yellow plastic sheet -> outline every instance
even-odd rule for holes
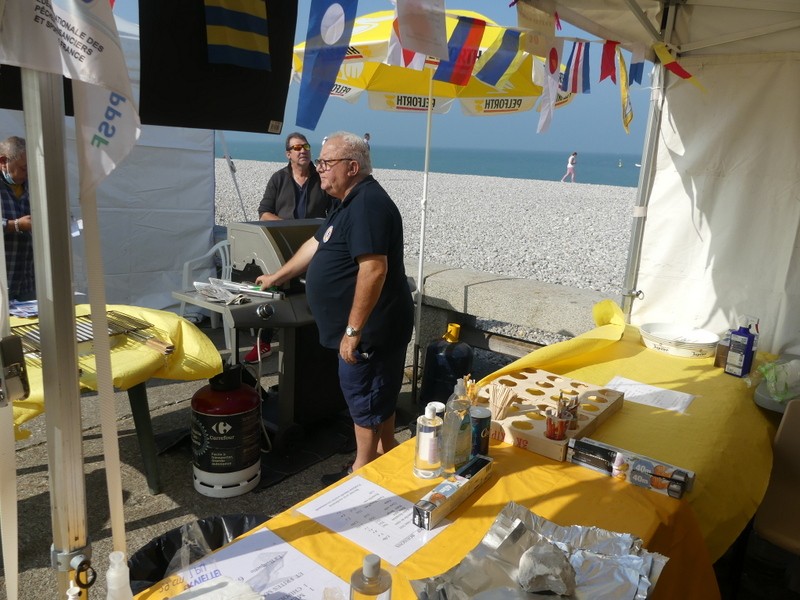
[[[109,305],[107,310],[114,310],[151,323],[154,327],[146,332],[153,333],[159,339],[174,345],[174,352],[165,356],[160,352],[124,336],[118,336],[120,344],[112,346],[111,357],[114,387],[120,390],[126,390],[151,378],[159,378],[184,381],[200,380],[214,376],[222,370],[221,356],[213,343],[193,324],[170,312],[133,306]],[[29,398],[23,401],[14,402],[13,407],[15,434],[17,440],[27,438],[31,433],[19,427],[44,412],[45,407],[43,392],[41,359],[28,356],[26,362],[31,390]],[[80,383],[83,390],[92,391],[96,389],[96,372],[94,354],[79,356],[79,367],[82,373]],[[11,326],[36,323],[37,319],[23,319],[11,317]],[[76,316],[89,315],[89,305],[78,305],[76,309]]]

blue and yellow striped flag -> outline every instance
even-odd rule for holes
[[[520,41],[521,35],[519,31],[504,29],[503,33],[497,37],[491,46],[478,59],[475,66],[475,77],[488,85],[499,88],[504,84],[519,67],[524,59],[524,55],[520,47]]]
[[[206,29],[208,48],[208,59],[210,63],[233,65],[252,69],[271,70],[266,4],[264,0],[204,0],[205,4]]]

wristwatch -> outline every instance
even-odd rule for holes
[[[360,330],[356,329],[349,325],[348,324],[345,331],[345,335],[349,337],[356,337],[356,336],[360,335]]]

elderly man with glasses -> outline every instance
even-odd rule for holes
[[[341,472],[324,476],[322,482],[329,485],[396,446],[394,435],[395,410],[404,372],[406,349],[411,337],[413,322],[413,303],[403,264],[403,227],[400,212],[387,193],[373,177],[369,151],[362,137],[348,132],[337,132],[329,136],[316,163],[323,190],[340,201],[330,213],[314,237],[310,239],[274,274],[260,276],[257,281],[263,289],[284,283],[305,272],[308,303],[317,323],[321,345],[339,351],[339,380],[354,424],[357,455],[353,464]]]
[[[286,155],[289,161],[288,165],[276,172],[270,177],[258,210],[260,220],[267,221],[312,218],[324,218],[332,206],[332,198],[320,188],[320,178],[311,161],[311,147],[303,133],[293,132],[286,137]],[[247,363],[254,363],[269,356],[271,352],[272,330],[264,329],[256,343],[243,359]]]

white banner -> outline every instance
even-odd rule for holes
[[[73,89],[76,118],[78,125],[78,154],[81,167],[81,192],[92,189],[124,158],[135,144],[139,133],[139,116],[132,100],[131,86],[109,0],[7,0],[0,24],[0,63],[61,75],[93,86],[74,84]]]

